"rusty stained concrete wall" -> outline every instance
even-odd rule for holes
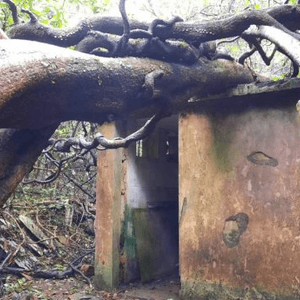
[[[113,290],[119,285],[120,268],[120,246],[121,224],[123,219],[124,201],[124,197],[127,193],[122,189],[126,189],[124,182],[126,175],[126,151],[122,148],[103,151],[99,151],[98,156],[98,172],[96,192],[96,218],[95,222],[96,238],[95,261],[95,287],[100,290]],[[120,135],[118,131],[118,124],[112,123],[100,126],[100,131],[106,138],[112,138]]]
[[[289,107],[266,108],[247,108],[234,111],[230,108],[222,112],[192,113],[182,114],[179,122],[180,172],[179,188],[180,192],[179,206],[180,256],[180,269],[182,285],[182,299],[232,299],[243,296],[249,299],[260,299],[261,293],[267,298],[274,293],[281,295],[279,299],[299,299],[300,277],[300,131],[299,120],[294,103]]]

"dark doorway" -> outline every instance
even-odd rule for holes
[[[136,143],[135,149],[131,149],[129,154],[128,185],[128,197],[127,202],[131,208],[133,224],[136,240],[136,257],[139,267],[140,277],[144,282],[165,277],[171,275],[178,276],[179,247],[178,234],[178,116],[173,116],[162,121],[151,136],[144,140]],[[138,120],[138,124],[134,124],[133,128],[140,125]]]

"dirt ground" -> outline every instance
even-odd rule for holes
[[[137,283],[124,286],[114,293],[110,293],[102,291],[97,291],[92,287],[82,281],[81,278],[69,278],[61,280],[30,280],[26,281],[18,279],[8,279],[4,288],[8,291],[2,297],[3,300],[64,300],[94,300],[98,299],[105,300],[179,300],[179,292],[180,286],[178,278],[169,278],[167,279],[154,281],[146,284]]]
[[[116,292],[110,293],[102,291],[97,291],[84,280],[84,276],[93,283],[93,274],[89,274],[81,268],[82,274],[75,273],[74,277],[70,277],[63,279],[34,279],[36,269],[48,274],[61,274],[70,269],[69,262],[76,266],[94,266],[94,247],[95,235],[85,230],[93,226],[93,219],[85,218],[81,206],[75,206],[74,210],[80,217],[79,223],[73,218],[72,226],[67,226],[62,221],[65,217],[65,207],[50,207],[46,204],[44,209],[38,205],[38,212],[34,204],[29,203],[27,208],[21,207],[20,212],[16,210],[7,212],[0,225],[0,234],[2,241],[0,239],[0,249],[3,253],[1,264],[4,263],[0,268],[7,267],[20,267],[16,262],[26,264],[27,273],[18,273],[19,277],[0,271],[0,300],[94,300],[98,299],[107,300],[178,300],[180,285],[177,274],[162,280],[157,280],[146,284],[136,283],[120,287]],[[29,233],[37,235],[42,229],[44,235],[50,234],[52,243],[43,245],[31,240]],[[24,228],[16,224],[19,219],[24,221],[25,216],[34,226]],[[5,258],[11,253],[17,252],[15,256],[5,263]],[[38,251],[31,251],[28,245],[34,246]]]

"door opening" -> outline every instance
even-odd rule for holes
[[[130,208],[132,215],[132,223],[136,240],[135,251],[135,265],[141,279],[144,282],[165,277],[171,275],[178,276],[179,268],[178,208],[178,116],[172,116],[161,121],[152,135],[146,139],[138,142],[129,149],[129,161],[127,173],[128,179],[127,203]]]

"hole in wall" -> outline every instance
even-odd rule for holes
[[[239,244],[241,235],[244,233],[247,228],[249,222],[249,218],[247,214],[243,213],[238,213],[237,215],[231,216],[225,220],[225,222],[223,230],[223,240],[225,244],[228,248],[232,248],[238,246]]]
[[[259,165],[265,165],[275,167],[278,165],[278,160],[260,151],[256,151],[247,156],[248,161],[249,161],[254,164]]]

